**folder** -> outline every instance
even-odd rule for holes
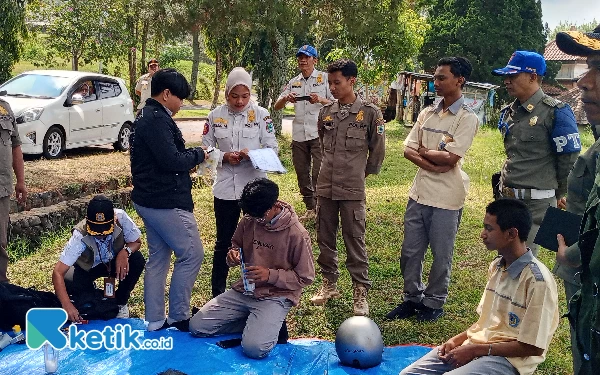
[[[563,210],[553,207],[549,207],[546,212],[535,238],[534,243],[539,245],[549,250],[557,252],[558,248],[557,234],[561,234],[564,237],[566,245],[570,246],[577,242],[579,238],[579,230],[582,219],[582,216]]]

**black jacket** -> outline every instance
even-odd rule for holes
[[[191,192],[192,182],[188,171],[204,160],[204,151],[200,148],[185,148],[185,142],[181,132],[174,121],[162,105],[151,97],[136,119],[130,141],[130,152],[133,187],[131,198],[134,203],[147,208],[168,209],[177,208],[192,212],[194,207]]]

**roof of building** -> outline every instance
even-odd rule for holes
[[[574,112],[577,124],[587,124],[589,123],[586,116],[582,103],[580,99],[581,94],[581,90],[577,87],[576,87],[568,91],[557,97],[557,99],[562,101],[570,105]]]
[[[569,90],[564,88],[553,85],[549,83],[543,82],[541,86],[542,89],[545,94],[552,96],[557,96],[567,92]]]
[[[585,58],[577,56],[569,55],[561,51],[556,44],[555,39],[546,44],[545,48],[544,55],[545,60],[550,61],[585,61]]]

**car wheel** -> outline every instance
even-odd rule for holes
[[[117,150],[121,151],[125,151],[129,150],[130,144],[131,129],[132,129],[130,124],[129,123],[125,123],[121,128],[118,135],[118,141],[113,144],[114,148]]]
[[[48,159],[53,159],[60,158],[63,154],[65,142],[64,135],[60,128],[56,126],[52,126],[48,131],[45,136],[43,142],[43,155]]]

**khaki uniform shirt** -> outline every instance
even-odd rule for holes
[[[324,106],[319,115],[318,126],[322,152],[322,163],[318,178],[316,191],[317,195],[334,200],[365,200],[365,174],[378,174],[382,165],[385,154],[385,122],[380,110],[375,105],[366,103],[358,96],[350,108],[347,116],[343,118],[337,101]]]
[[[541,356],[509,357],[506,359],[518,370],[521,375],[533,374],[538,364],[544,361],[550,343],[559,321],[558,300],[557,286],[552,275],[543,263],[535,258],[532,252],[528,251],[505,269],[505,263],[502,257],[496,258],[491,264],[488,271],[488,281],[477,310],[479,317],[478,321],[467,330],[467,339],[463,344],[484,344],[517,341],[545,350]]]
[[[21,142],[15,117],[8,103],[0,98],[0,198],[13,195],[13,178],[12,155],[13,148],[20,146]]]
[[[419,115],[415,124],[404,142],[405,146],[417,149],[420,145],[433,150],[445,150],[461,157],[453,169],[445,173],[432,172],[419,168],[409,192],[409,197],[418,203],[437,208],[452,210],[458,210],[462,208],[468,191],[469,179],[466,173],[462,170],[463,158],[470,147],[477,132],[479,123],[478,118],[474,112],[463,103],[465,98],[461,97],[449,107],[447,111],[443,112],[443,100],[436,106],[425,108]]]
[[[240,151],[245,148],[252,150],[263,148],[271,148],[278,153],[278,145],[272,120],[267,110],[254,102],[250,102],[244,111],[237,113],[231,112],[226,104],[219,106],[210,112],[204,126],[202,145],[215,147],[221,152],[212,154],[211,157],[218,157],[217,163],[217,175],[213,187],[213,193],[216,198],[224,200],[235,200],[240,199],[243,188],[253,178],[266,177],[266,173],[254,168],[251,161],[245,159],[238,165],[223,163],[223,157],[226,152]]]
[[[323,105],[319,103],[312,104],[308,101],[299,101],[294,103],[295,115],[292,124],[292,140],[302,142],[318,138],[317,122],[319,113]],[[306,79],[303,77],[302,73],[290,80],[283,90],[278,100],[292,92],[299,96],[307,96],[313,93],[330,100],[333,100],[328,84],[327,73],[322,72],[314,69],[311,75]]]
[[[514,188],[528,188],[544,190],[555,189],[556,199],[562,198],[567,191],[567,177],[580,152],[562,153],[557,153],[558,148],[552,137],[555,109],[565,105],[561,102],[548,96],[540,89],[530,98],[522,104],[517,100],[503,110],[505,114],[503,119],[508,126],[508,134],[504,136],[504,143],[507,159],[502,169],[501,176],[503,185]],[[579,136],[575,129],[576,134],[570,134],[569,142],[576,143],[580,150]]]
[[[140,92],[140,101],[137,107],[138,110],[144,107],[147,99],[151,97],[151,84],[152,78],[148,72],[139,78],[136,84],[135,90]]]

